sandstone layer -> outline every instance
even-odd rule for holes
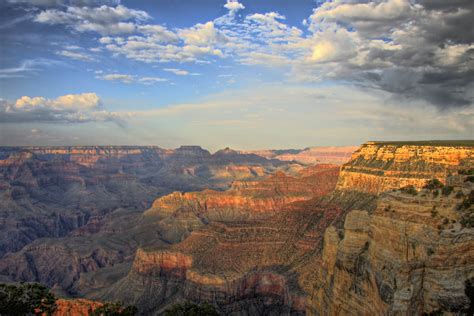
[[[346,217],[342,234],[332,227],[326,230],[324,237],[324,244],[321,267],[316,270],[318,275],[314,294],[311,298],[311,314],[320,315],[340,315],[344,314],[375,315],[412,315],[446,313],[467,314],[474,308],[472,283],[474,279],[474,228],[464,226],[459,209],[460,199],[453,193],[434,197],[431,191],[423,190],[415,196],[397,191],[384,194],[379,200],[377,208],[373,213],[355,210],[349,213]],[[467,184],[459,191],[472,192],[473,184]]]
[[[448,175],[455,174],[462,169],[468,168],[474,164],[474,141],[449,142],[445,141],[435,141],[431,142],[368,142],[362,145],[352,156],[350,161],[343,165],[337,187],[340,190],[355,190],[372,194],[377,194],[405,186],[412,185],[418,188],[422,188],[428,180],[436,178],[445,183]]]
[[[137,247],[149,244],[158,245],[165,242],[161,236],[167,233],[158,235],[149,226],[153,223],[142,223],[142,212],[150,207],[155,198],[178,190],[183,191],[209,189],[220,190],[228,188],[235,180],[256,180],[280,170],[293,174],[301,169],[301,165],[262,158],[252,154],[240,154],[231,150],[226,150],[213,154],[197,146],[183,146],[177,149],[169,150],[147,146],[81,146],[75,147],[1,147],[0,153],[0,277],[15,281],[31,281],[40,282],[69,295],[78,295],[84,289],[90,291],[115,281],[126,273]]]

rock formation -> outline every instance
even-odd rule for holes
[[[472,314],[474,307],[474,183],[474,143],[468,141],[438,142],[370,142],[363,145],[342,168],[329,165],[318,165],[306,168],[269,161],[263,167],[257,162],[261,157],[242,155],[228,148],[211,155],[197,148],[186,146],[178,150],[178,158],[166,161],[172,153],[162,154],[160,160],[168,170],[183,170],[187,179],[216,179],[213,187],[191,192],[177,191],[157,198],[144,213],[124,210],[95,215],[62,238],[39,239],[0,260],[0,275],[15,280],[37,280],[71,294],[101,301],[121,300],[126,304],[134,304],[145,315],[160,314],[170,305],[183,300],[213,303],[220,313],[227,315],[357,315]],[[30,153],[22,153],[11,159],[31,159]],[[226,190],[222,190],[221,180],[230,176]],[[216,163],[209,163],[209,156],[216,157]],[[188,160],[199,161],[191,166]]]
[[[150,146],[97,146],[79,147],[4,147],[0,149],[0,257],[9,252],[15,252],[40,237],[63,237],[70,233],[81,234],[98,232],[103,225],[107,215],[118,209],[125,209],[136,213],[147,208],[156,196],[164,195],[176,190],[226,189],[235,179],[243,180],[257,179],[281,169],[286,171],[299,170],[301,166],[275,160],[271,161],[255,155],[228,154],[224,160],[219,154],[212,155],[207,151],[197,146],[183,146],[172,151]]]
[[[448,142],[368,142],[362,145],[352,156],[351,160],[343,166],[337,187],[341,190],[353,190],[375,194],[410,185],[420,188],[424,186],[427,180],[435,178],[440,179],[443,183],[449,174],[456,174],[459,170],[474,165],[474,142],[470,141]]]
[[[56,311],[53,314],[53,316],[89,316],[93,310],[102,306],[102,303],[84,299],[59,299],[56,301],[57,307]]]
[[[458,209],[461,199],[456,197],[456,193],[434,195],[430,190],[423,190],[415,195],[397,191],[384,194],[379,200],[376,210],[370,214],[366,211],[353,210],[346,217],[341,239],[335,228],[331,227],[325,231],[321,270],[317,268],[318,276],[315,295],[311,299],[311,310],[314,314],[335,315],[352,313],[378,315],[386,314],[395,315],[435,314],[441,312],[466,313],[473,308],[472,283],[474,279],[474,228],[463,225],[462,214]],[[468,184],[456,188],[456,192],[472,192],[473,184]]]

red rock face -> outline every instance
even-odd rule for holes
[[[405,186],[412,185],[419,189],[423,187],[427,181],[436,178],[445,183],[448,175],[457,173],[459,169],[468,168],[474,164],[474,147],[462,144],[458,145],[452,145],[433,142],[424,144],[368,142],[360,147],[352,156],[351,160],[342,167],[337,187],[341,190],[355,190],[372,194],[378,194]]]
[[[461,169],[473,168],[472,148],[432,148],[394,144],[387,145],[368,143],[355,153],[351,161],[344,166],[338,181],[339,167],[332,165],[319,165],[307,168],[292,165],[263,167],[252,163],[261,158],[239,154],[227,148],[212,155],[198,148],[186,146],[176,151],[164,151],[161,160],[167,172],[173,172],[165,181],[204,179],[215,181],[232,178],[228,190],[208,189],[183,193],[176,192],[157,198],[143,215],[131,215],[122,211],[112,214],[125,217],[111,219],[110,213],[96,215],[85,220],[60,242],[40,240],[0,260],[0,273],[20,280],[37,278],[49,285],[74,290],[75,294],[105,301],[120,300],[137,306],[143,314],[161,313],[171,304],[184,300],[214,303],[222,314],[315,315],[356,314],[360,315],[409,314],[462,311],[470,306],[465,292],[466,282],[473,278],[472,251],[473,229],[469,225],[470,209],[459,209],[473,188],[466,175],[448,175]],[[455,193],[423,191],[414,195],[392,190],[406,184],[413,184],[446,174],[443,182],[454,186]],[[25,200],[29,193],[25,187],[38,184],[34,169],[23,167],[24,161],[11,171],[25,186],[8,192],[13,198]],[[94,176],[99,186],[107,178],[135,175],[122,166],[123,173],[98,173]],[[29,160],[28,155],[20,155],[11,161]],[[48,179],[47,186],[55,186],[59,180]],[[118,191],[133,195],[141,190]],[[218,162],[207,164],[218,157]]]
[[[93,310],[103,305],[102,303],[84,299],[76,299],[68,300],[64,299],[60,299],[56,301],[57,307],[56,311],[53,314],[53,316],[89,316]]]
[[[132,295],[137,298],[134,303],[144,310],[153,310],[171,300],[184,299],[199,302],[206,301],[216,303],[223,314],[246,312],[253,314],[257,311],[302,314],[306,311],[306,297],[301,268],[320,248],[325,227],[342,221],[344,211],[341,207],[321,200],[322,196],[329,193],[334,189],[340,168],[331,164],[306,168],[293,176],[277,173],[261,181],[235,183],[227,192],[207,190],[201,192],[175,193],[156,200],[152,208],[145,213],[145,221],[158,220],[157,225],[167,230],[192,229],[191,233],[184,234],[185,239],[163,248],[151,247],[137,251],[132,269],[127,277],[109,291],[106,299],[116,298],[121,299]],[[141,299],[152,292],[157,296],[151,304],[149,299]]]
[[[244,210],[250,212],[267,212],[277,210],[290,203],[308,200],[318,196],[322,196],[334,190],[339,172],[339,167],[332,165],[318,165],[301,170],[297,176],[290,176],[280,172],[268,177],[264,180],[255,182],[243,181],[235,181],[230,190],[224,191],[205,190],[200,192],[181,193],[177,192],[154,201],[151,209],[146,212],[147,216],[158,215],[168,215],[173,213],[180,208],[186,208],[193,209],[202,213],[212,212],[212,210]]]

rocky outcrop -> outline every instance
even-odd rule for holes
[[[412,185],[418,188],[422,188],[428,180],[436,178],[445,183],[447,175],[456,173],[461,169],[474,165],[474,142],[470,141],[434,141],[432,142],[368,142],[362,145],[352,156],[350,161],[343,165],[337,186],[338,190],[355,190],[373,194],[377,194],[405,186]]]
[[[103,306],[103,303],[93,301],[84,299],[59,299],[55,302],[57,307],[52,316],[90,316],[91,312],[100,307]]]
[[[324,236],[324,245],[321,268],[317,270],[316,292],[310,299],[312,314],[337,315],[345,314],[374,315],[406,315],[438,313],[466,313],[474,307],[472,292],[472,281],[474,277],[474,229],[464,225],[459,211],[460,199],[453,191],[448,194],[435,194],[427,189],[415,194],[409,194],[398,191],[386,193],[380,197],[375,211],[371,212],[354,210],[347,215],[340,235],[335,228],[327,229]],[[471,192],[474,186],[468,182],[461,187],[454,188],[456,192]]]

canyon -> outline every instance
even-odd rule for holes
[[[137,306],[141,315],[161,314],[171,305],[185,300],[197,303],[209,302],[223,315],[402,315],[439,313],[472,314],[474,307],[474,208],[473,203],[474,141],[431,141],[427,142],[368,142],[360,146],[342,166],[335,164],[312,164],[313,160],[294,159],[302,151],[268,152],[244,152],[225,149],[212,154],[198,147],[186,146],[172,151],[156,147],[4,148],[0,157],[2,201],[2,252],[0,256],[0,281],[34,281],[46,284],[58,295],[70,298],[61,302],[59,315],[66,315],[69,308],[84,312],[86,304],[119,300]],[[345,155],[338,154],[331,162],[341,163]],[[38,227],[56,227],[35,235]],[[346,150],[325,149],[321,152],[342,152]],[[58,224],[50,224],[49,218],[59,218]],[[76,217],[70,223],[66,218],[72,214]]]

